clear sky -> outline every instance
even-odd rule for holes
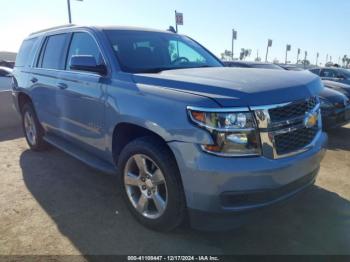
[[[273,45],[270,51],[269,60],[276,58],[284,62],[286,44],[291,44],[293,50],[288,54],[291,61],[295,63],[297,48],[301,48],[302,54],[307,49],[309,60],[314,63],[316,58],[316,53],[320,52],[320,61],[324,62],[327,53],[332,57],[334,62],[338,62],[338,57],[345,54],[350,55],[349,13],[350,9],[350,0],[186,0],[84,0],[83,2],[71,0],[73,23],[81,25],[129,25],[165,29],[174,24],[174,9],[184,13],[184,26],[179,26],[179,31],[194,38],[218,56],[226,49],[231,50],[231,32],[234,27],[238,32],[238,38],[235,44],[235,56],[242,47],[252,49],[252,55],[248,60],[254,59],[258,49],[260,57],[265,58],[267,38],[273,39]],[[68,19],[66,0],[1,0],[0,17],[0,51],[17,51],[23,38],[31,32],[44,28],[67,23]]]

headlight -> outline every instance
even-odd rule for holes
[[[197,125],[207,130],[211,133],[214,143],[211,145],[201,145],[203,150],[209,153],[222,156],[255,156],[261,154],[260,146],[256,124],[253,114],[245,108],[229,109],[212,109],[192,107],[187,108],[191,121]]]

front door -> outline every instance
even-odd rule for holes
[[[70,61],[72,56],[77,55],[88,55],[93,56],[98,64],[104,63],[101,53],[96,41],[93,36],[86,32],[77,32],[72,35],[66,61],[65,70],[60,72],[58,82],[58,95],[60,111],[60,119],[59,117],[60,128],[64,134],[65,138],[94,153],[98,154],[105,150],[105,116],[106,82],[109,80],[104,76],[92,72],[76,71],[70,69]]]

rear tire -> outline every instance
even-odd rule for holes
[[[185,199],[179,171],[175,159],[170,150],[163,141],[154,137],[150,136],[136,139],[125,146],[120,155],[118,162],[118,169],[120,177],[120,184],[122,188],[122,194],[131,212],[138,221],[145,226],[154,230],[161,231],[169,231],[180,225],[184,219],[186,210]]]
[[[30,103],[25,103],[22,109],[22,126],[26,140],[30,148],[31,149],[35,151],[42,151],[46,149],[47,149],[47,143],[43,140],[44,135],[44,131],[42,127],[39,122],[32,104]]]

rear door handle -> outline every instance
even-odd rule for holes
[[[39,80],[37,78],[33,77],[33,79],[32,77],[30,81],[33,83],[35,83]]]
[[[61,90],[67,89],[68,87],[68,85],[64,83],[58,83],[57,87],[58,86]]]

